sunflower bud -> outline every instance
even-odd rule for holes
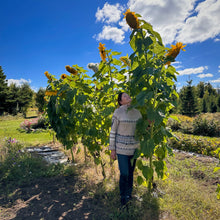
[[[46,71],[44,72],[45,76],[49,79],[47,80],[52,80],[52,78],[49,73],[50,72]]]
[[[74,75],[77,75],[78,72],[73,68],[68,65],[64,67],[66,68],[66,70],[70,73]]]
[[[105,63],[106,59],[106,54],[104,45],[106,44],[102,44],[100,41],[99,46],[100,47],[98,47],[102,61],[104,61]]]

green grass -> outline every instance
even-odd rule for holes
[[[159,199],[160,207],[164,212],[168,212],[177,219],[185,219],[189,220],[200,219],[218,219],[220,215],[220,200],[217,200],[217,194],[216,192],[217,184],[220,180],[220,172],[213,173],[214,168],[217,162],[210,161],[209,159],[192,157],[188,158],[178,153],[176,157],[172,157],[168,159],[168,170],[170,174],[169,178],[164,181],[158,180],[160,189],[166,193],[164,196]]]
[[[217,160],[211,160],[204,157],[190,157],[181,153],[176,153],[175,157],[168,157],[166,161],[168,167],[169,177],[165,180],[160,180],[155,175],[155,181],[159,190],[165,193],[154,198],[147,193],[147,188],[143,186],[139,186],[135,179],[134,190],[134,194],[143,200],[141,201],[134,199],[129,207],[129,211],[119,209],[120,198],[118,186],[119,174],[117,160],[113,165],[113,169],[109,164],[109,157],[104,154],[103,158],[105,161],[105,168],[107,179],[103,181],[100,164],[97,168],[92,159],[87,157],[87,163],[84,163],[84,157],[83,150],[75,156],[78,166],[71,167],[56,165],[47,166],[42,160],[29,154],[22,154],[18,153],[19,149],[24,147],[23,144],[19,145],[14,145],[16,148],[11,148],[3,143],[3,139],[7,137],[15,138],[26,145],[34,145],[51,142],[52,138],[48,132],[36,133],[22,133],[17,129],[24,120],[23,118],[7,117],[9,118],[0,118],[0,139],[2,143],[0,151],[6,149],[5,157],[1,159],[0,164],[0,182],[4,188],[0,187],[9,198],[12,193],[20,184],[27,183],[37,178],[48,177],[59,175],[72,175],[75,173],[79,174],[77,181],[82,181],[81,189],[87,189],[85,196],[91,199],[92,206],[97,206],[97,209],[105,209],[107,214],[107,219],[143,219],[160,220],[164,219],[171,220],[177,219],[192,220],[196,219],[201,220],[205,219],[214,220],[219,219],[220,213],[220,200],[217,200],[217,184],[220,180],[220,172],[212,173],[217,164]],[[135,170],[135,178],[139,171]]]
[[[48,130],[43,131],[34,133],[35,132],[29,133],[19,131],[20,125],[25,119],[20,117],[21,118],[13,117],[1,117],[0,120],[0,144],[1,146],[4,142],[4,139],[9,137],[14,138],[25,145],[26,146],[31,146],[42,145],[53,141],[53,135],[50,134]]]

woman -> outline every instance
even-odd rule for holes
[[[112,118],[112,123],[110,135],[110,141],[109,150],[111,150],[111,157],[114,161],[117,155],[120,173],[120,179],[119,183],[121,200],[121,204],[124,205],[131,199],[131,195],[133,186],[133,174],[136,160],[131,164],[131,160],[134,154],[135,149],[139,147],[139,142],[135,140],[135,134],[136,124],[138,120],[142,117],[140,112],[134,108],[128,109],[132,100],[131,100],[130,96],[126,93],[120,93],[118,96],[118,103],[120,107],[117,109],[115,111]]]

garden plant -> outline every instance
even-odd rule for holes
[[[138,183],[148,185],[148,189],[151,190],[153,182],[154,172],[162,179],[166,178],[166,174],[167,170],[165,160],[167,154],[171,152],[167,144],[167,139],[173,135],[166,127],[170,111],[175,105],[173,97],[178,95],[174,88],[174,83],[177,73],[175,69],[171,64],[179,53],[185,46],[180,42],[170,48],[166,48],[163,44],[160,34],[155,31],[151,24],[141,19],[141,16],[132,12],[128,9],[124,15],[126,20],[132,31],[130,38],[130,46],[134,52],[131,55],[117,58],[121,53],[106,49],[104,44],[99,43],[99,50],[101,58],[98,69],[92,77],[88,76],[83,68],[76,65],[71,66],[66,66],[66,70],[71,74],[62,74],[59,80],[46,71],[45,74],[48,79],[48,85],[46,93],[47,105],[47,111],[50,123],[56,133],[57,139],[68,149],[72,149],[80,140],[94,158],[96,164],[102,164],[103,176],[105,177],[104,164],[101,157],[101,152],[105,152],[109,154],[108,147],[108,140],[111,123],[112,114],[117,106],[115,101],[118,91],[127,91],[133,99],[131,108],[137,108],[142,113],[142,118],[138,122],[136,132],[136,136],[140,143],[140,149],[134,154],[137,159],[137,166],[143,174],[138,176]]]

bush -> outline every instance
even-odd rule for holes
[[[39,177],[48,177],[53,176],[64,173],[64,165],[60,164],[55,164],[49,165],[40,157],[36,155],[29,153],[24,150],[24,146],[14,139],[8,138],[5,143],[0,149],[1,153],[0,164],[0,190],[3,187],[8,187],[25,183],[27,183],[32,180]]]
[[[184,134],[178,133],[176,135],[178,139],[174,138],[170,138],[169,141],[169,147],[174,148],[172,149],[177,149],[189,152],[192,152],[208,156],[213,156],[218,158],[218,154],[216,150],[216,149],[220,147],[220,140],[213,138],[209,138],[198,136]]]
[[[176,131],[180,129],[181,127],[181,123],[171,118],[169,118],[168,121],[167,126],[171,128],[173,130],[171,131]]]
[[[191,117],[186,116],[182,115],[173,115],[176,116],[178,118],[179,122],[171,118],[169,118],[167,125],[169,127],[174,131],[180,131],[184,133],[191,134],[192,134],[193,126],[193,118]]]
[[[46,117],[40,116],[37,118],[35,118],[30,120],[26,120],[20,124],[21,129],[26,131],[28,133],[34,131],[36,129],[46,129],[47,127],[47,122],[45,118]]]
[[[220,135],[220,124],[219,117],[220,115],[216,113],[212,114],[208,113],[210,114],[201,114],[196,117],[192,118],[187,116],[179,115],[175,115],[178,119],[181,122],[176,121],[171,118],[169,118],[167,125],[169,127],[174,131],[180,131],[185,134],[190,134],[206,136],[215,137],[219,137]]]
[[[193,122],[193,134],[197,135],[208,136],[212,137],[217,136],[217,137],[220,136],[220,127],[218,123],[213,120],[207,120],[206,118],[202,118],[200,114],[199,116],[196,117]]]

